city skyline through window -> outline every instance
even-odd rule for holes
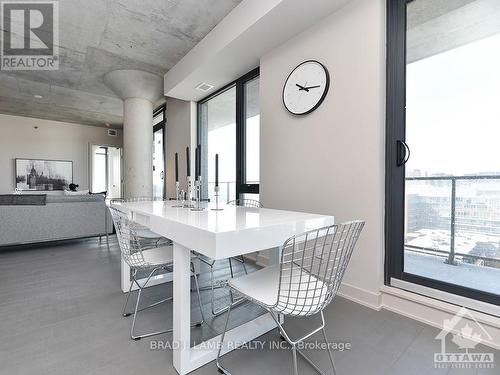
[[[406,141],[412,153],[405,167],[406,174],[405,193],[405,249],[404,272],[498,295],[500,291],[500,286],[497,281],[500,276],[500,155],[498,144],[500,137],[500,33],[407,64],[406,75]]]

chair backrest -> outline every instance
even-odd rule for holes
[[[364,226],[364,221],[352,221],[314,230],[292,237],[284,243],[282,252],[280,268],[280,278],[278,298],[274,309],[282,314],[289,315],[303,316],[316,314],[329,304],[337,293],[355,245]]]
[[[248,207],[260,208],[264,207],[263,206],[260,201],[252,199],[235,199],[237,200],[232,200],[227,202],[228,205],[232,205]]]
[[[137,267],[146,266],[142,251],[142,248],[132,221],[122,212],[111,205],[110,209],[115,227],[121,253],[124,260],[130,267],[137,268]]]
[[[123,200],[126,202],[146,202],[163,201],[164,199],[159,197],[141,196],[137,196],[139,197],[134,197]]]
[[[114,198],[110,199],[110,203],[121,202],[148,202],[159,201],[163,201],[163,198],[153,197],[141,196],[139,197],[134,197],[126,199],[124,198]]]

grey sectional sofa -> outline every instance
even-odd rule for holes
[[[59,195],[47,195],[46,205],[0,205],[0,246],[1,246],[80,238],[105,235],[106,231],[112,234],[113,228],[111,216],[105,203],[104,196],[100,195],[77,195],[73,196]]]

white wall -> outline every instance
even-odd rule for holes
[[[107,129],[83,125],[0,114],[0,193],[12,193],[15,187],[14,170],[14,158],[52,159],[69,160],[73,161],[73,182],[80,185],[80,189],[89,189],[89,144],[107,145],[121,147],[122,143],[122,133],[118,131],[118,137],[108,137]]]
[[[167,98],[166,117],[167,115],[167,163],[166,167],[167,189],[167,197],[175,197],[175,173],[174,160],[176,151],[179,155],[179,174],[180,188],[186,190],[186,147],[190,145],[191,155],[191,172],[194,179],[194,149],[196,146],[196,128],[197,118],[196,103],[172,98]]]
[[[378,305],[379,288],[383,283],[384,225],[384,154],[385,113],[385,0],[355,0],[311,28],[261,58],[260,73],[261,131],[261,179],[260,184],[261,200],[266,207],[303,211],[334,215],[338,222],[354,219],[364,219],[366,225],[344,280],[350,295],[359,295],[359,299]],[[323,104],[313,113],[299,118],[289,114],[283,106],[281,94],[284,81],[291,70],[301,62],[309,59],[316,59],[327,67],[331,76],[330,90]]]

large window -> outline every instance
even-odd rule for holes
[[[153,165],[153,198],[166,199],[166,194],[165,163],[166,151],[166,105],[163,105],[155,110],[153,114],[153,153],[152,157]]]
[[[490,27],[490,18],[500,16],[497,10],[493,16],[486,1],[467,1],[416,0],[410,1],[389,1],[388,48],[387,199],[387,283],[399,285],[397,279],[497,304],[500,302],[500,156],[498,149],[500,108],[497,103],[500,84],[500,26]]]
[[[215,155],[219,153],[219,176],[220,196],[223,202],[243,197],[251,197],[258,200],[259,186],[259,147],[260,125],[259,96],[259,78],[257,69],[248,74],[199,102],[198,107],[199,120],[198,125],[198,139],[202,147],[202,168],[203,196],[213,200],[215,181]]]

